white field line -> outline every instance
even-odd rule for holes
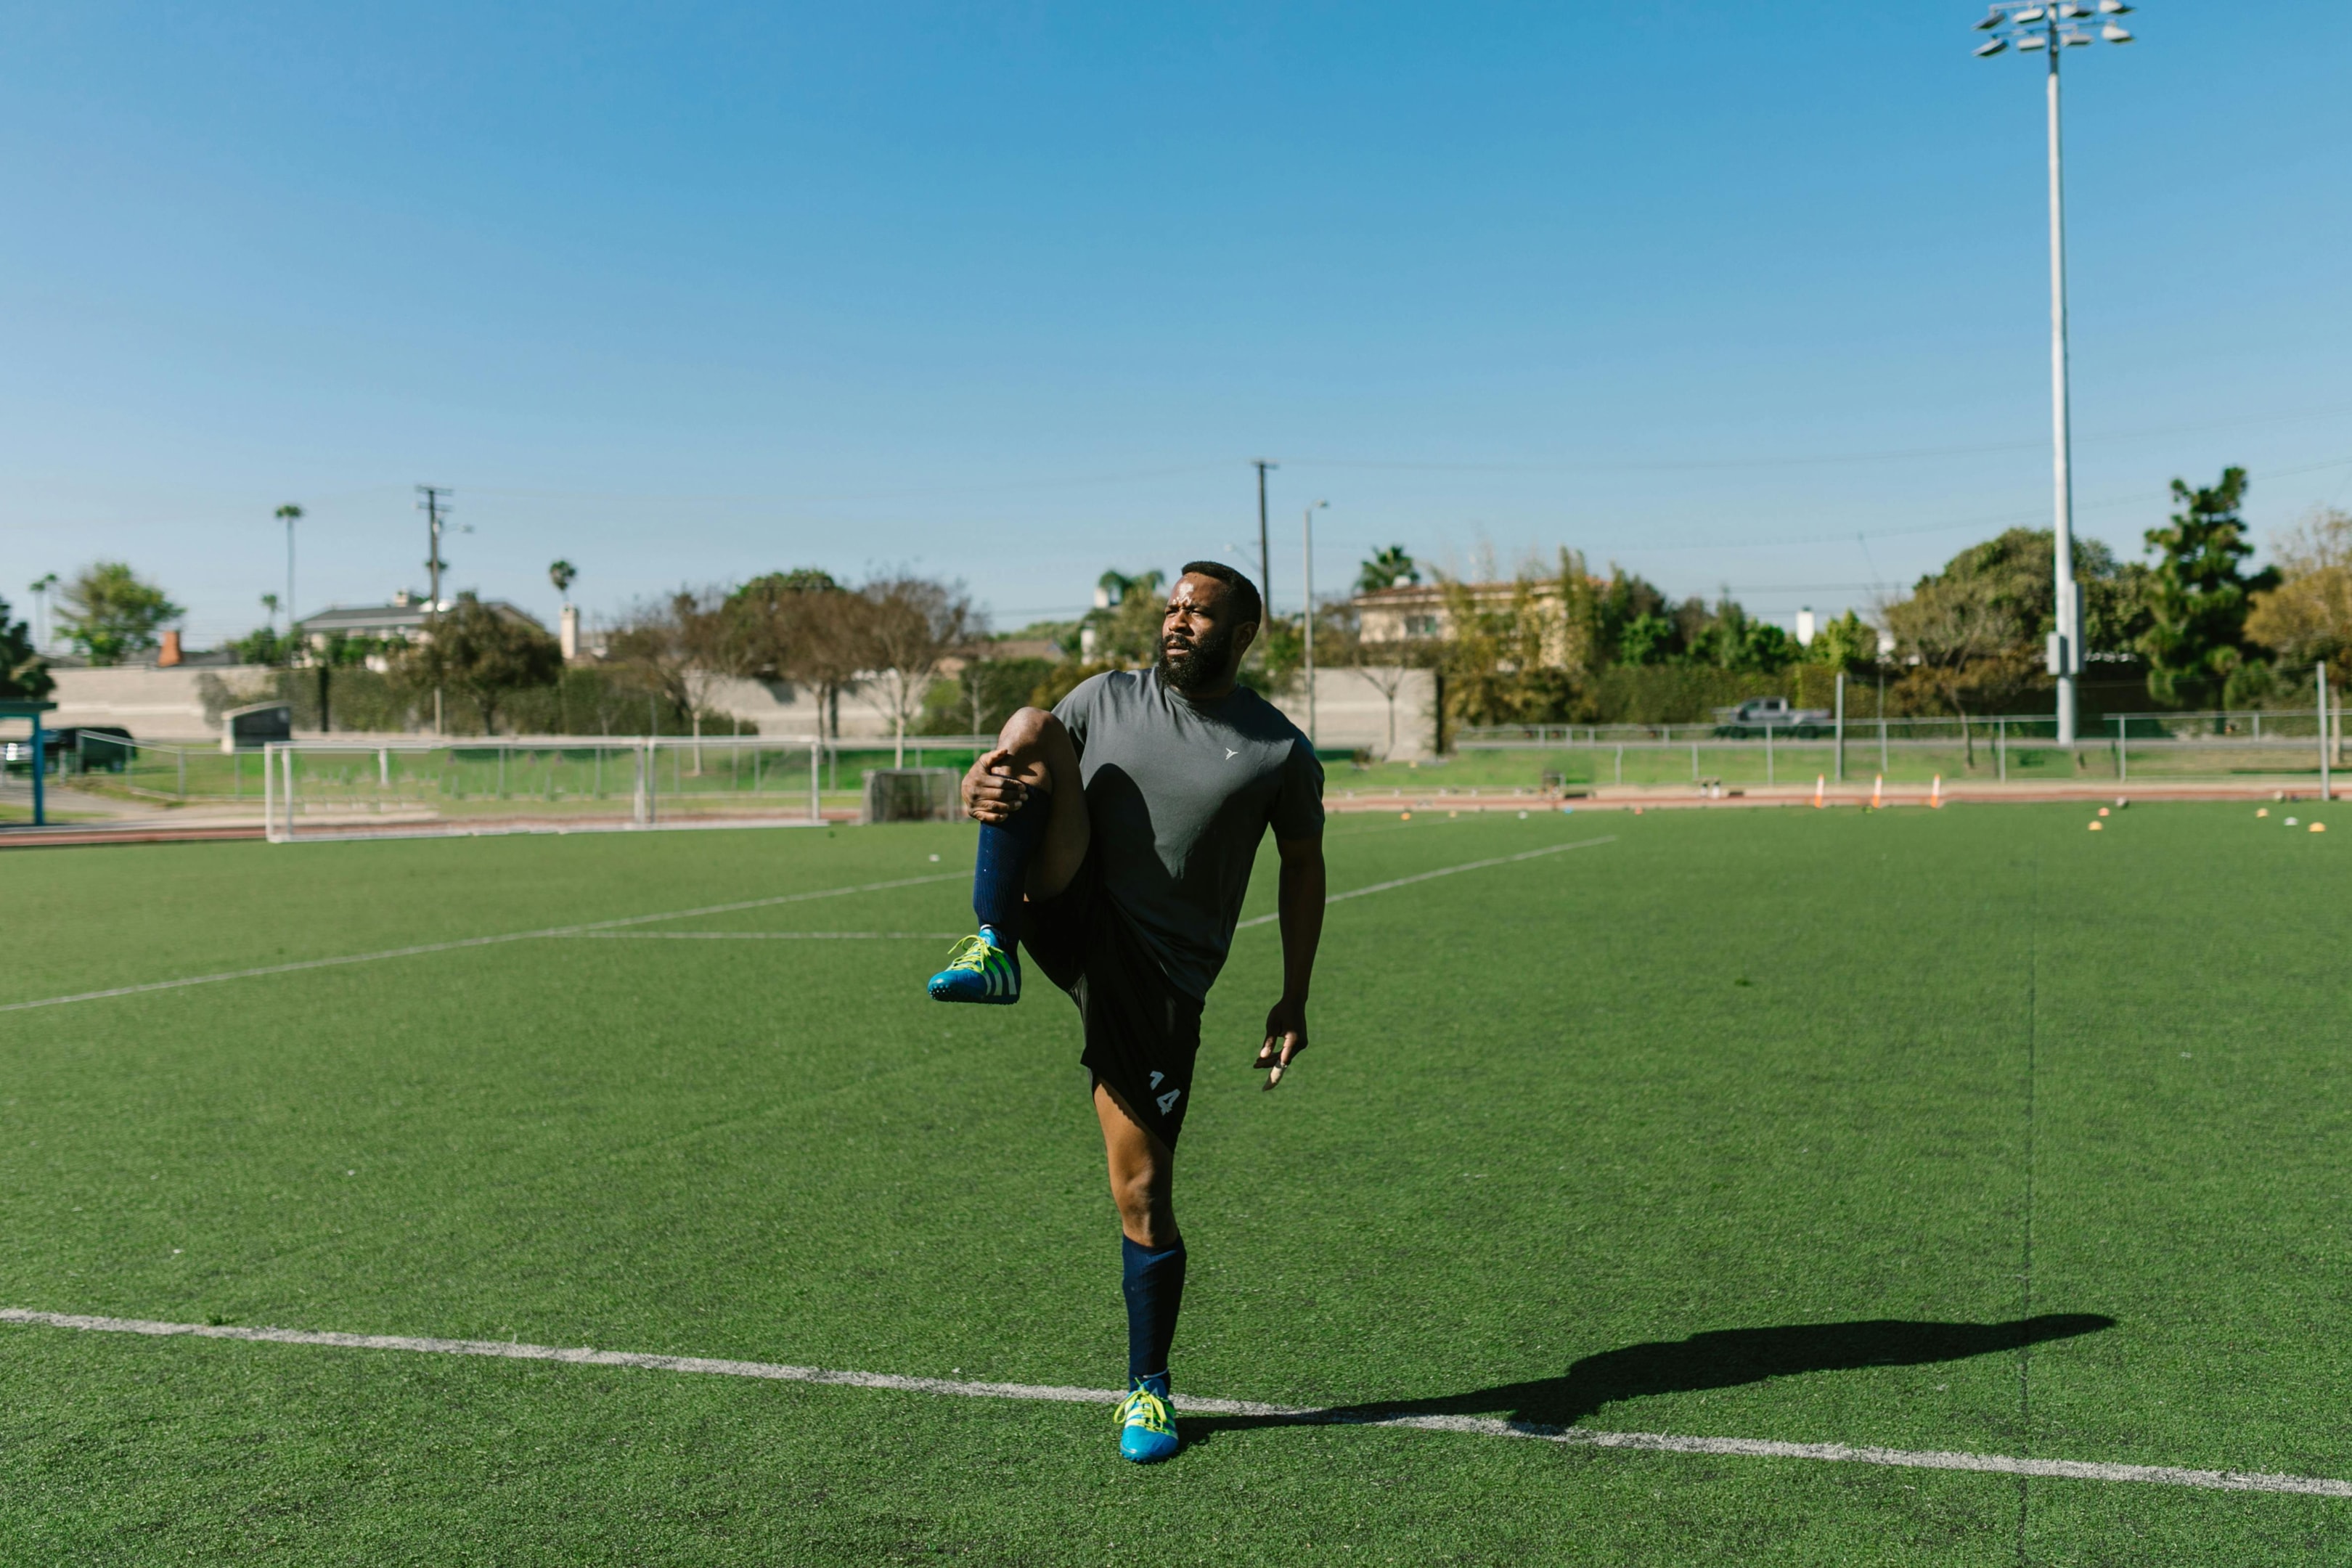
[[[363,953],[327,957],[117,987],[35,1000],[0,1004],[0,1013],[18,1011],[329,967],[408,957],[531,940],[580,935],[659,921],[741,911],[815,900],[964,879],[969,873],[954,872],[873,882],[849,887],[788,894],[673,911],[619,918],[605,921],[419,944]]]
[[[1734,1457],[1801,1459],[1893,1467],[2352,1499],[2352,1482],[2326,1478],[1859,1446],[1589,1430],[1468,1416],[1381,1415],[1370,1410],[1300,1407],[1179,1395],[1174,1403],[1183,1414],[1264,1418],[1299,1425],[1362,1426],[1541,1440],[1569,1446]],[[0,1308],[0,1322],[79,1331],[545,1362],[844,1386],[949,1396],[1111,1405],[1121,1396],[1112,1390],[918,1377],[723,1359],[502,1342],[163,1321],[62,1313]]]
[[[1614,842],[1617,836],[1610,835],[1594,838],[1551,846],[1511,855],[1492,858],[1428,871],[1328,896],[1326,906],[1463,872],[1538,858],[1562,852]],[[1279,913],[1270,913],[1239,922],[1235,930],[1247,929],[1275,922]]]
[[[531,940],[591,936],[624,928],[674,920],[742,911],[808,900],[961,879],[968,873],[951,872],[565,926],[467,938],[153,982],[0,1005],[0,1014],[323,968],[408,957]],[[1615,841],[1612,835],[1453,866],[1330,895],[1327,905],[1463,872],[1512,863]],[[1278,916],[1270,914],[1240,922],[1236,930],[1272,923]],[[766,937],[772,933],[676,933],[729,937]],[[950,941],[922,933],[892,933],[871,935]],[[866,933],[837,933],[844,938]]]
[[[703,941],[841,940],[958,940],[971,932],[870,931],[593,931],[562,933],[566,940],[677,940]]]

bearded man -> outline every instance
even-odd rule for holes
[[[1099,674],[1078,685],[1052,712],[1023,708],[961,781],[965,807],[982,825],[972,893],[979,927],[928,985],[940,1001],[1008,1005],[1021,998],[1020,946],[1076,1002],[1123,1242],[1123,1287],[1129,1319],[1129,1393],[1117,1410],[1122,1456],[1140,1463],[1164,1459],[1178,1449],[1168,1370],[1187,1260],[1172,1208],[1173,1152],[1192,1096],[1204,999],[1228,952],[1258,847],[1269,827],[1278,847],[1283,990],[1268,1015],[1255,1065],[1272,1089],[1307,1044],[1306,1007],[1325,902],[1320,767],[1307,741],[1275,707],[1235,679],[1264,618],[1259,591],[1243,574],[1215,562],[1186,564],[1168,598],[1155,668]]]

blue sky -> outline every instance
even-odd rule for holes
[[[1298,600],[1300,509],[1318,499],[1318,588],[1339,588],[1369,548],[1393,541],[1459,571],[1570,544],[1686,594],[1732,589],[1767,615],[1862,605],[2004,525],[2048,520],[2042,65],[1969,58],[1969,0],[1892,0],[1881,5],[677,6],[10,7],[0,60],[5,353],[0,353],[0,595],[104,555],[127,559],[184,603],[196,643],[250,628],[284,575],[278,504],[301,503],[300,609],[423,585],[418,480],[457,489],[452,582],[552,615],[546,563],[568,556],[592,613],[664,589],[814,563],[847,576],[905,566],[963,580],[1004,627],[1078,606],[1099,572],[1255,553],[1254,456],[1273,457],[1276,602]],[[2245,463],[2263,531],[2352,495],[2352,235],[2342,174],[2352,148],[2352,5],[2148,1],[2131,17],[2141,41],[2066,57],[2079,527],[2133,552],[2169,480]]]

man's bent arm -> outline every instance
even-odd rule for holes
[[[1280,859],[1277,907],[1284,957],[1283,995],[1269,1012],[1265,1039],[1255,1065],[1269,1071],[1266,1089],[1275,1087],[1292,1060],[1307,1045],[1305,1010],[1324,916],[1327,883],[1320,837],[1276,842]]]
[[[1303,1007],[1307,997],[1324,917],[1328,886],[1320,837],[1276,843],[1280,859],[1277,905],[1284,959],[1283,998]]]

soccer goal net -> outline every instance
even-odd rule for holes
[[[608,741],[565,737],[544,740],[373,743],[302,741],[268,744],[257,760],[268,837],[275,843],[310,837],[405,832],[464,832],[823,821],[827,814],[828,747],[814,738],[636,739]]]

